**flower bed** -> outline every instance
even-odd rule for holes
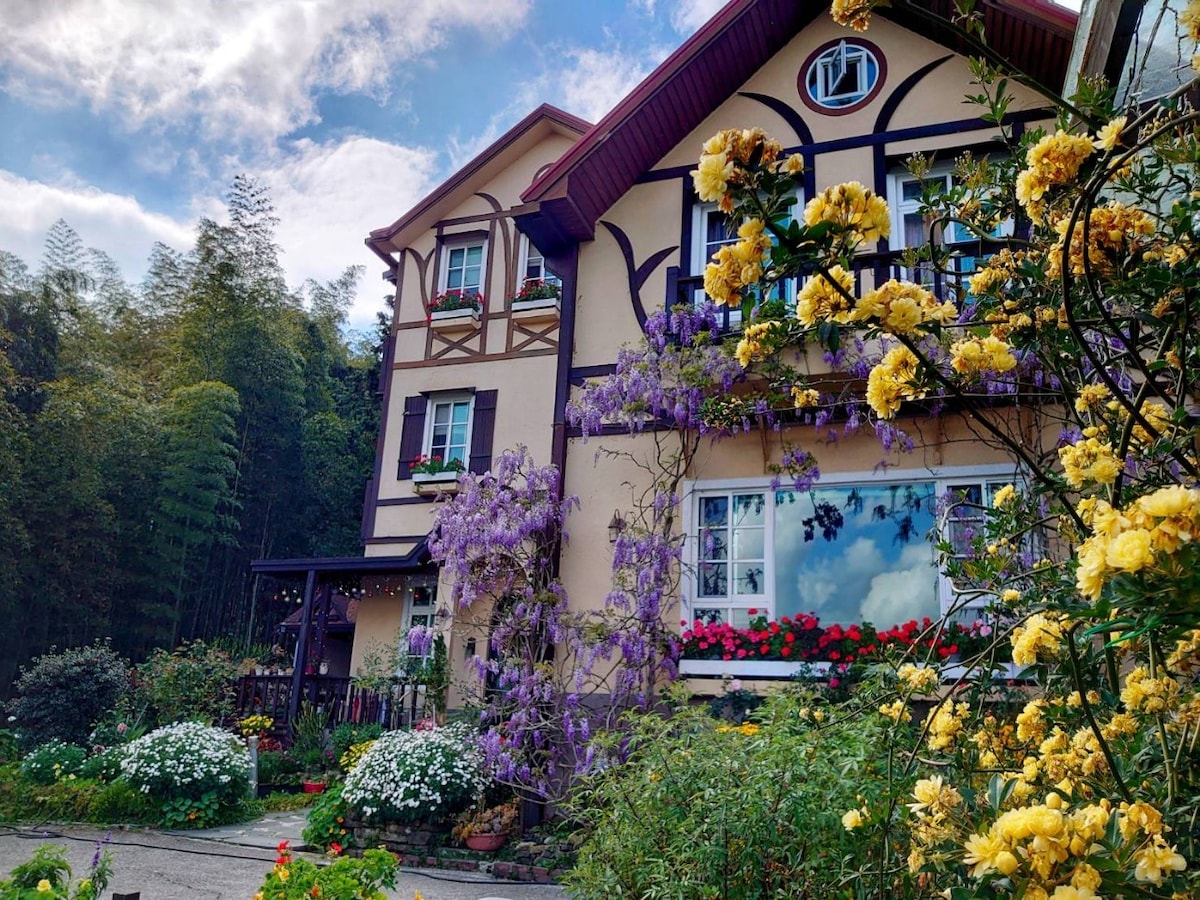
[[[968,627],[954,622],[940,629],[930,618],[915,620],[879,632],[871,623],[821,626],[817,617],[806,614],[792,618],[786,616],[777,621],[767,621],[763,615],[753,619],[749,627],[738,629],[727,623],[707,623],[697,620],[683,631],[681,658],[687,660],[823,662],[839,665],[877,661],[896,651],[946,661],[955,658],[969,658],[989,648],[993,643],[991,626],[978,621]],[[997,653],[1006,651],[1006,647],[996,646]]]

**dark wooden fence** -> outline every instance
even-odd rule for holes
[[[343,723],[363,724],[379,722],[386,730],[409,727],[426,716],[424,683],[396,680],[388,691],[367,690],[354,684],[349,677],[321,675],[305,675],[301,685],[301,701],[324,715],[330,728]],[[274,719],[276,736],[285,739],[288,734],[288,713],[291,696],[292,675],[245,675],[236,684],[236,714],[238,719],[257,714],[267,715]]]

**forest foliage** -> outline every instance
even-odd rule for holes
[[[238,176],[228,192],[225,222],[201,219],[193,246],[184,253],[157,243],[140,284],[127,282],[112,259],[84,244],[61,219],[49,230],[42,259],[34,265],[0,249],[0,615],[10,626],[0,631],[0,696],[22,664],[52,646],[78,646],[107,635],[116,651],[138,660],[155,648],[194,638],[254,641],[256,590],[248,564],[255,558],[358,554],[363,488],[371,472],[377,428],[381,333],[355,337],[347,331],[347,313],[362,272],[353,266],[332,282],[287,286],[275,237],[276,218],[267,191],[250,178]]]

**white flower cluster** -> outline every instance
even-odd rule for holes
[[[235,736],[227,731],[193,722],[182,722],[160,728],[129,744],[121,766],[126,779],[141,792],[166,799],[177,797],[199,797],[209,790],[231,799],[243,792],[247,783],[249,758],[245,748]]]
[[[364,816],[403,822],[434,820],[445,817],[465,808],[486,785],[482,757],[471,740],[469,729],[451,726],[423,731],[398,731],[386,733],[378,739],[346,777],[343,799]]]

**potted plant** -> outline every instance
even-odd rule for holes
[[[519,291],[510,297],[514,306],[533,304],[537,301],[557,301],[560,296],[560,286],[554,283],[539,279],[530,279],[523,283]]]
[[[515,799],[487,808],[480,808],[483,804],[478,804],[459,817],[457,824],[452,830],[452,836],[472,850],[491,852],[499,849],[504,843],[511,832],[518,826],[519,810]]]
[[[532,279],[525,282],[517,293],[510,296],[513,318],[527,324],[556,320],[559,314],[561,288],[558,284],[538,279]]]

